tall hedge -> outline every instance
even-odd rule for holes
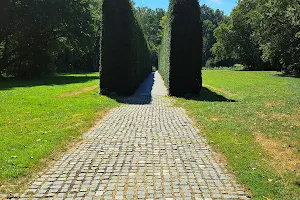
[[[138,86],[151,72],[150,50],[141,28],[135,16],[131,3],[127,0],[103,0],[102,9],[102,18],[100,38],[100,83],[101,93],[105,93],[108,94],[114,92],[120,95],[132,95]]]
[[[167,87],[168,87],[170,95],[175,96],[183,96],[187,94],[198,94],[202,86],[201,68],[202,62],[202,26],[200,18],[200,7],[197,0],[171,0],[169,7],[163,40],[161,45],[159,59],[159,69]]]

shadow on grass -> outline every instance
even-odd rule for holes
[[[275,74],[274,76],[278,77],[291,78],[300,78],[300,76],[293,75],[289,75],[281,73],[282,74]]]
[[[63,85],[77,83],[82,83],[97,79],[100,77],[96,76],[70,76],[62,74],[62,75],[47,77],[36,79],[28,80],[24,80],[9,78],[2,80],[0,80],[0,90],[6,90],[18,87],[27,87],[56,85]]]
[[[186,99],[199,101],[216,102],[236,102],[236,100],[230,99],[227,98],[214,92],[209,89],[205,87],[204,86],[201,90],[200,95],[198,96],[193,96]]]

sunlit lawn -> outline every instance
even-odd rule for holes
[[[201,97],[194,100],[178,99],[178,105],[183,106],[194,119],[202,132],[216,151],[223,153],[228,163],[229,167],[237,176],[241,184],[246,184],[255,199],[299,199],[300,195],[300,151],[300,79],[288,77],[282,77],[276,72],[253,72],[222,70],[204,70],[203,73],[205,87],[202,92]]]
[[[69,143],[80,140],[81,135],[92,127],[96,119],[98,119],[109,109],[119,104],[117,102],[104,96],[100,96],[98,91],[99,79],[97,73],[91,74],[71,74],[63,75],[32,81],[24,81],[6,80],[0,82],[0,177],[0,185],[14,185],[23,184],[21,180],[26,180],[34,171],[39,171],[45,166],[47,162],[67,149]],[[2,192],[8,187],[2,187]]]

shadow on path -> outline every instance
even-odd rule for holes
[[[134,105],[142,105],[151,104],[152,100],[152,92],[155,81],[155,73],[151,73],[139,87],[136,91],[134,95],[130,97],[108,96],[111,98],[116,100],[117,102],[125,104]]]
[[[205,87],[202,87],[201,91],[199,96],[192,96],[191,98],[187,98],[187,99],[199,101],[216,102],[236,102],[236,100],[230,99],[227,98],[214,92],[209,89]]]
[[[155,81],[155,73],[153,73],[155,72],[151,73],[139,87],[136,91],[134,96],[151,96],[152,91]]]
[[[123,104],[134,105],[142,105],[151,104],[152,100],[152,96],[150,95],[143,95],[127,97],[116,96],[112,96],[108,95],[106,96],[108,97],[115,100],[116,101]]]
[[[36,79],[30,80],[22,80],[9,78],[0,81],[0,90],[7,90],[18,87],[27,87],[42,86],[57,85],[61,85],[77,83],[82,83],[97,79],[100,77],[96,76],[76,76],[60,75],[56,75],[58,76],[54,76]]]

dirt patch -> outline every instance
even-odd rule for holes
[[[277,140],[268,138],[262,134],[255,134],[256,140],[261,146],[265,153],[271,157],[272,159],[269,163],[276,171],[281,172],[293,172],[299,175],[300,173],[300,160],[297,156],[293,149],[293,147],[286,144],[281,140]]]
[[[272,118],[277,119],[286,119],[290,122],[289,124],[300,127],[300,114],[291,115],[280,113],[276,113],[272,115]]]
[[[267,107],[271,107],[284,106],[285,104],[285,102],[281,101],[268,101],[263,104]]]
[[[71,92],[65,93],[58,96],[56,97],[59,98],[63,98],[75,96],[80,94],[92,91],[98,88],[100,86],[89,86],[91,87],[80,88],[82,89]]]
[[[214,90],[222,93],[231,97],[234,96],[236,96],[236,94],[234,94],[228,91],[221,88],[216,87],[205,84],[203,84],[203,86]]]
[[[214,116],[209,119],[209,120],[213,122],[216,122],[224,120],[224,119],[221,118],[216,116]]]

